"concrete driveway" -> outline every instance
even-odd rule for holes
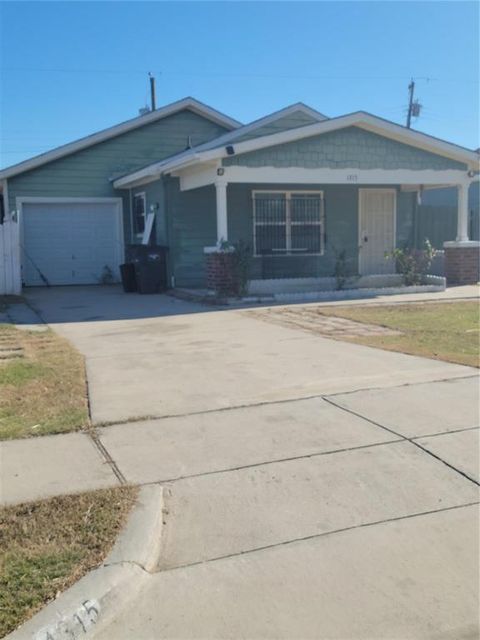
[[[91,412],[94,423],[117,422],[147,417],[161,417],[285,400],[371,388],[386,387],[472,375],[470,368],[330,340],[260,321],[244,311],[230,309],[218,311],[197,304],[184,302],[168,296],[143,296],[122,293],[117,287],[59,288],[31,290],[27,298],[55,330],[66,337],[85,355],[89,385]]]
[[[242,310],[211,310],[163,296],[122,295],[116,288],[32,290],[28,298],[57,331],[69,338],[86,357],[93,421],[119,423],[97,429],[98,437],[119,478],[132,483],[162,482],[167,491],[160,566],[110,624],[98,628],[99,638],[309,638],[334,639],[477,638],[479,633],[478,382],[474,369],[325,339],[296,329],[277,326],[257,319]]]

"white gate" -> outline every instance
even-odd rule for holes
[[[0,224],[0,295],[19,295],[21,291],[20,245],[19,240],[19,226],[17,222],[13,220],[5,220],[3,224]]]

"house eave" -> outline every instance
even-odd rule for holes
[[[478,171],[479,157],[477,152],[402,126],[365,112],[356,112],[350,114],[266,136],[263,136],[228,146],[232,146],[236,155],[291,142],[352,126],[357,126],[364,129],[417,148],[425,150],[466,164],[469,170]],[[203,151],[199,149],[189,154],[180,154],[160,163],[146,167],[140,171],[129,174],[118,179],[114,183],[115,188],[126,188],[135,184],[137,180],[150,181],[157,179],[164,173],[183,170],[195,164],[218,161],[228,156],[227,145],[222,146]]]
[[[232,130],[240,127],[241,123],[192,98],[188,97],[160,108],[145,115],[139,116],[62,146],[56,148],[17,164],[0,170],[0,180],[14,176],[39,167],[43,165],[87,148],[133,130],[155,122],[186,109],[209,119],[214,122]]]
[[[221,151],[224,146],[234,142],[237,138],[270,124],[295,112],[300,112],[313,118],[320,122],[328,120],[328,117],[303,103],[299,102],[288,106],[273,113],[242,126],[235,130],[224,134],[199,146],[194,149],[177,154],[171,158],[145,167],[136,171],[111,179],[116,188],[127,188],[158,179],[163,172],[158,170],[167,163],[172,170],[178,167],[187,167],[191,164],[190,160],[193,158],[195,163],[202,160],[200,153],[206,151],[214,150]]]

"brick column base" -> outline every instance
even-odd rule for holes
[[[445,254],[445,273],[447,281],[447,285],[458,285],[475,284],[480,281],[480,242],[447,242],[444,244]]]
[[[238,279],[235,274],[234,263],[234,254],[230,252],[217,252],[219,251],[205,254],[206,264],[207,288],[222,296],[231,296],[238,295],[239,286]]]

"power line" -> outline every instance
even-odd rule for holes
[[[233,77],[287,79],[312,79],[335,80],[370,80],[374,81],[381,80],[402,80],[411,79],[407,76],[381,75],[324,75],[295,73],[289,74],[277,74],[269,72],[261,73],[239,72],[216,72],[188,71],[180,71],[160,69],[150,69],[150,72],[165,75],[196,77]],[[29,71],[36,72],[83,73],[128,74],[138,74],[147,75],[149,70],[143,69],[105,69],[83,68],[49,67],[2,67],[0,72],[22,72]],[[416,76],[413,80],[429,82],[432,81],[455,82],[462,82],[478,84],[478,81],[464,78],[440,78],[429,76]]]

